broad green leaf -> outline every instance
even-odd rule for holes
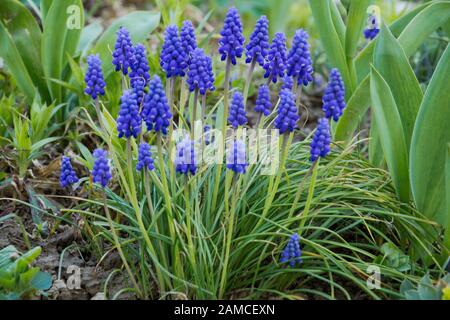
[[[141,42],[148,38],[151,32],[156,29],[160,21],[160,14],[156,12],[142,11],[136,11],[117,19],[103,34],[99,39],[95,47],[94,52],[99,53],[103,63],[103,72],[106,79],[114,70],[112,63],[112,53],[116,39],[116,31],[122,26],[128,29],[129,32],[134,43]]]
[[[27,98],[28,102],[32,102],[35,96],[36,92],[33,82],[28,72],[16,46],[11,36],[8,32],[3,23],[0,21],[0,53],[5,63],[8,67],[12,75],[16,81],[19,88],[24,93]]]
[[[408,59],[399,43],[389,30],[387,26],[383,24],[375,47],[374,56],[374,66],[392,90],[392,92],[400,117],[404,131],[404,135],[408,151],[409,149],[416,116],[423,98],[423,94],[420,85],[408,60]]]
[[[83,8],[81,0],[67,0],[65,1],[55,1],[51,6],[46,16],[44,23],[44,30],[42,40],[42,59],[44,72],[50,91],[52,98],[58,102],[62,100],[62,86],[59,84],[49,79],[62,79],[62,73],[67,61],[65,54],[74,55],[84,22],[83,13]],[[80,28],[76,28],[72,23],[73,13],[68,8],[77,8],[80,14],[79,19]]]
[[[44,79],[43,78],[44,74],[42,69],[41,58],[41,33],[40,28],[33,16],[27,8],[18,1],[10,0],[2,0],[0,3],[0,19],[4,24],[10,35],[34,84],[34,85],[38,87],[41,97],[47,100],[49,97],[49,93]],[[0,56],[2,53],[0,50]]]
[[[368,151],[369,149],[369,161],[373,166],[378,167],[385,167],[384,157],[383,150],[381,144],[380,137],[378,129],[376,122],[377,122],[376,117],[373,115],[371,118],[369,137],[370,137]],[[370,99],[370,93],[369,96]]]
[[[340,41],[343,48],[345,47],[345,42],[346,26],[343,20],[336,1],[330,1],[330,11],[333,23],[334,26],[338,35]],[[342,8],[343,11],[345,11],[345,8]]]
[[[40,0],[40,4],[41,18],[43,23],[44,23],[47,15],[53,2],[53,0]]]
[[[446,207],[445,178],[446,150],[447,146],[450,141],[450,132],[449,128],[450,118],[450,92],[449,88],[450,78],[450,46],[449,45],[443,54],[434,73],[426,92],[418,114],[415,126],[411,145],[410,160],[411,167],[410,172],[411,184],[415,202],[419,210],[428,217],[438,222],[444,226],[448,226],[450,222],[450,214]]]
[[[324,1],[310,0],[309,3],[320,35],[321,41],[331,65],[339,69],[341,73],[347,89],[346,92],[346,97],[349,98],[354,90],[354,86],[349,71],[346,60],[344,49],[338,33],[336,30],[331,13],[330,5],[330,1]]]
[[[445,190],[446,208],[447,212],[450,212],[450,142],[447,146],[446,160],[445,167]],[[450,252],[450,223],[446,223],[448,224],[445,226],[444,244],[449,252]]]
[[[371,91],[371,97],[373,113],[376,119],[376,123],[381,144],[388,168],[394,184],[398,197],[405,202],[409,202],[410,191],[409,186],[408,164],[407,147],[400,115],[390,88],[378,71],[372,66],[370,83]]]
[[[52,285],[52,278],[50,274],[46,272],[39,271],[39,272],[35,274],[30,283],[30,284],[34,289],[44,291],[49,289]]]
[[[95,41],[101,34],[103,31],[103,27],[100,22],[94,22],[83,29],[81,34],[80,39],[76,53],[76,56],[85,56],[87,52],[91,47]]]
[[[367,16],[366,11],[372,0],[358,0],[350,2],[350,5],[347,23],[347,27],[345,37],[345,49],[346,55],[348,59],[352,59],[355,55],[357,49],[358,41],[361,38],[366,20]]]

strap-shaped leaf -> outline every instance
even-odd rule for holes
[[[394,97],[387,83],[376,69],[372,67],[370,78],[371,97],[373,113],[376,119],[376,124],[381,144],[388,168],[394,184],[398,196],[403,202],[408,202],[410,197],[407,148],[404,132],[399,112],[395,102]]]
[[[347,58],[349,59],[353,58],[355,54],[357,49],[358,41],[361,38],[367,16],[367,9],[371,2],[371,0],[359,0],[355,1],[351,1],[349,11],[347,22],[347,26],[345,38],[345,50]]]
[[[410,172],[411,183],[414,199],[417,206],[420,211],[427,216],[435,220],[443,225],[448,225],[450,220],[449,216],[449,212],[446,207],[445,180],[446,149],[450,139],[450,132],[449,128],[450,118],[450,92],[449,88],[450,78],[450,46],[448,46],[441,58],[431,80],[426,92],[418,114],[415,126],[411,145],[410,158],[411,169]]]

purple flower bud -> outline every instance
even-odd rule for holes
[[[280,101],[278,109],[278,114],[275,120],[274,124],[277,129],[279,129],[280,134],[284,134],[286,132],[293,132],[296,127],[297,122],[299,119],[298,110],[295,103],[295,97],[293,93],[288,89],[282,89],[280,93]]]
[[[369,40],[373,40],[378,34],[380,30],[379,26],[379,22],[377,17],[378,16],[370,14],[367,23],[367,27],[364,31],[364,37]]]
[[[150,171],[154,170],[154,159],[153,161],[150,145],[144,142],[141,142],[139,146],[138,157],[138,161],[136,167],[137,171],[141,171],[144,169],[146,169]]]
[[[246,154],[246,147],[244,142],[240,140],[234,140],[231,150],[227,150],[227,169],[233,170],[235,173],[244,174],[249,164],[247,163]]]
[[[189,20],[184,20],[183,23],[180,34],[181,42],[181,44],[184,50],[188,60],[188,64],[189,64],[191,55],[193,52],[197,47],[195,32],[192,22]]]
[[[119,138],[124,137],[129,138],[132,136],[136,138],[141,130],[141,123],[142,121],[141,116],[139,113],[139,107],[137,103],[137,97],[135,93],[130,90],[126,90],[121,98],[121,103],[118,117],[117,122],[117,127]]]
[[[113,59],[112,63],[116,66],[116,71],[122,70],[123,74],[127,75],[130,68],[134,62],[134,52],[132,42],[128,30],[121,26],[117,32],[117,40],[115,45],[115,49],[113,53]]]
[[[283,78],[283,82],[281,86],[281,89],[286,89],[291,90],[293,89],[293,85],[294,83],[292,77],[285,75]]]
[[[158,75],[154,75],[149,84],[149,93],[145,96],[141,115],[146,123],[148,130],[155,130],[155,132],[160,132],[166,135],[168,126],[170,125],[170,121],[172,117],[166,96],[163,87],[161,80]]]
[[[329,82],[327,87],[322,98],[323,104],[322,108],[327,118],[333,118],[334,121],[338,121],[341,116],[346,105],[345,98],[345,87],[341,76],[338,70],[335,68],[331,70]]]
[[[212,61],[210,57],[205,55],[203,49],[198,48],[193,51],[188,73],[187,83],[191,92],[198,88],[201,95],[205,95],[208,90],[212,91],[215,90],[214,83],[214,74],[212,68]]]
[[[236,63],[236,58],[241,58],[243,51],[243,46],[245,39],[243,35],[243,30],[238,10],[234,6],[228,10],[225,20],[223,28],[220,34],[222,36],[219,42],[219,52],[221,55],[221,59],[222,61],[229,57],[233,65],[237,64]]]
[[[246,63],[250,63],[254,59],[263,67],[268,53],[269,45],[269,37],[268,26],[269,22],[266,16],[261,16],[257,22],[255,28],[253,32],[250,36],[249,42],[246,47]]]
[[[312,62],[309,49],[308,39],[309,37],[306,31],[301,29],[296,31],[295,35],[294,35],[292,47],[288,55],[287,71],[287,75],[292,77],[297,80],[298,85],[299,84],[307,85],[314,80],[312,76],[313,71]]]
[[[247,119],[242,95],[239,91],[235,91],[232,98],[231,105],[229,110],[228,123],[235,129],[240,126],[244,125],[247,123]]]
[[[79,180],[77,176],[75,171],[73,170],[70,157],[63,156],[61,163],[60,180],[60,186],[64,188],[78,182]]]
[[[317,128],[312,140],[311,145],[311,155],[310,159],[312,163],[320,157],[325,157],[330,151],[330,146],[331,140],[329,124],[328,119],[324,118],[320,118],[318,122]]]
[[[268,59],[264,66],[265,71],[264,77],[272,79],[273,84],[277,82],[278,77],[284,77],[286,68],[286,63],[287,59],[286,52],[286,36],[282,33],[276,33],[272,42],[268,55]]]
[[[94,55],[90,54],[87,59],[88,67],[85,77],[85,81],[86,85],[85,94],[89,95],[95,100],[99,96],[105,95],[104,89],[106,85],[104,80],[102,71],[101,62],[99,55]]]
[[[267,116],[271,113],[272,104],[270,100],[270,94],[269,87],[266,85],[261,85],[258,92],[258,96],[256,101],[255,112],[263,113],[265,115],[263,116]]]
[[[165,33],[165,37],[161,52],[160,61],[161,66],[166,73],[167,78],[179,76],[184,76],[187,65],[188,56],[182,46],[180,38],[178,34],[178,29],[175,25],[171,25],[167,27]]]
[[[302,257],[302,252],[300,246],[299,237],[297,233],[296,233],[291,236],[291,237],[288,243],[285,248],[282,252],[281,254],[280,263],[284,263],[289,262],[290,267],[295,267],[296,264],[301,264],[302,262],[301,255]]]
[[[100,184],[104,189],[112,177],[110,170],[108,155],[108,152],[102,149],[96,149],[93,154],[94,158],[94,166],[91,174],[92,174],[93,178],[93,182]]]
[[[204,131],[204,137],[205,145],[207,145],[211,144],[214,140],[214,136],[211,132],[211,127],[209,125],[205,125],[204,128],[203,133]]]
[[[198,169],[198,165],[197,161],[198,155],[198,147],[196,146],[194,141],[186,137],[177,144],[175,158],[176,172],[187,175],[190,173],[193,175],[195,175]]]

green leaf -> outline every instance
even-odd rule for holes
[[[30,284],[34,289],[44,291],[49,289],[52,285],[52,279],[51,275],[47,272],[44,272],[40,271],[32,279]]]
[[[367,15],[366,11],[372,0],[359,0],[350,2],[350,5],[347,23],[347,27],[345,37],[345,50],[347,58],[353,58],[355,54],[357,49],[358,41],[361,38],[366,20]]]
[[[68,0],[64,1],[56,1],[51,5],[44,22],[44,30],[42,40],[42,59],[44,72],[50,91],[52,98],[59,103],[62,99],[62,86],[49,79],[62,79],[62,73],[64,68],[67,63],[66,54],[73,55],[76,49],[84,22],[83,8],[81,0]],[[72,28],[70,21],[72,14],[68,9],[74,6],[79,8],[80,28]]]
[[[376,123],[377,121],[375,116],[373,115],[371,118],[371,122],[369,136],[370,134],[369,149],[369,161],[373,166],[378,167],[385,167],[384,156],[377,125]]]
[[[103,31],[103,27],[101,23],[99,22],[94,22],[83,29],[81,34],[80,39],[77,50],[76,51],[76,56],[85,56],[87,52],[91,47],[95,41],[101,34]]]
[[[148,38],[151,32],[156,29],[160,21],[160,14],[158,13],[146,11],[135,11],[116,20],[103,34],[99,39],[95,47],[94,52],[99,53],[103,63],[103,72],[106,79],[113,71],[111,48],[113,48],[116,40],[116,31],[122,26],[128,29],[129,32],[134,43],[140,42]]]
[[[405,53],[397,40],[392,34],[385,24],[382,24],[381,31],[375,47],[374,56],[374,66],[387,83],[389,87],[393,89],[392,92],[400,117],[404,131],[404,135],[407,147],[407,150],[409,150],[414,125],[419,108],[423,98],[423,94],[419,83]]]
[[[408,202],[410,193],[409,186],[408,164],[407,147],[400,115],[390,88],[378,71],[372,66],[371,75],[371,83],[370,81],[372,105],[382,148],[398,197],[404,202]]]
[[[40,4],[41,18],[43,22],[45,22],[47,15],[53,2],[53,0],[40,0]]]
[[[410,174],[412,190],[415,202],[419,210],[428,217],[440,223],[444,226],[448,226],[450,222],[450,214],[446,207],[445,198],[445,180],[446,148],[450,140],[450,132],[449,128],[450,118],[450,92],[449,88],[450,78],[450,47],[448,45],[437,66],[426,92],[418,114],[415,126],[411,145],[410,160],[411,167]]]
[[[450,143],[448,144],[447,145],[447,150],[445,168],[445,189],[446,193],[445,197],[446,201],[446,208],[447,212],[450,212]],[[450,252],[450,223],[446,223],[448,224],[445,226],[444,244],[449,252]]]

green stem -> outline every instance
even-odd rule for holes
[[[299,233],[298,231],[299,236],[301,236],[307,217],[309,213],[310,206],[313,198],[316,180],[317,177],[318,167],[319,160],[318,160],[314,162],[313,166],[312,175],[309,188],[308,191],[308,195],[304,210],[301,214],[302,218],[302,219],[299,226]]]
[[[189,181],[186,181],[185,190],[185,195],[186,207],[185,205],[186,213],[186,218],[187,236],[188,246],[189,258],[191,262],[192,268],[192,270],[196,270],[195,254],[195,250],[192,238],[192,232],[191,221],[192,219],[191,214],[191,210],[189,198],[190,197],[189,190]],[[185,180],[188,180],[187,176]]]
[[[256,63],[256,59],[252,59],[252,61],[248,70],[248,72],[245,85],[243,98],[244,100],[244,106],[246,106],[246,104],[248,96],[249,88],[251,83],[252,77]]]
[[[299,200],[301,195],[303,191],[303,187],[305,182],[309,176],[312,172],[316,164],[315,162],[310,168],[300,184],[298,188],[293,202],[289,213],[289,217],[290,219],[293,215]]]

